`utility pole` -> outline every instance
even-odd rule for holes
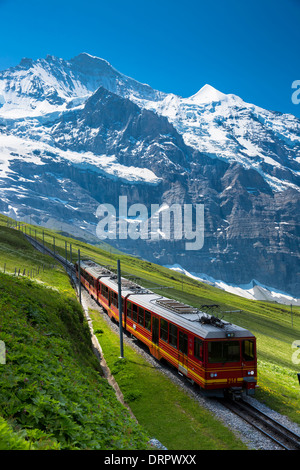
[[[79,287],[79,298],[80,304],[82,303],[81,300],[81,278],[80,261],[80,249],[78,249],[78,271]]]
[[[118,298],[119,318],[119,322],[120,342],[120,358],[124,358],[123,347],[123,324],[122,305],[121,285],[121,275],[120,260],[117,260],[118,276]]]
[[[44,230],[43,233],[43,253],[45,254],[44,240]]]

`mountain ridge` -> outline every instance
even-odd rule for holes
[[[193,254],[185,251],[182,241],[126,241],[126,247],[118,240],[113,241],[117,248],[165,265],[181,264],[188,272],[205,272],[214,278],[237,284],[244,284],[253,279],[292,293],[299,292],[299,251],[300,229],[296,218],[300,205],[300,122],[297,118],[272,112],[247,103],[235,95],[220,92],[208,84],[189,98],[163,93],[118,72],[107,61],[83,53],[68,61],[51,56],[35,61],[23,58],[20,65],[0,73],[0,211],[19,219],[31,216],[38,224],[45,225],[50,220],[68,224],[69,229],[78,226],[94,234],[97,225],[96,210],[100,203],[109,202],[117,206],[119,194],[127,195],[129,204],[205,204],[205,241],[203,249]]]

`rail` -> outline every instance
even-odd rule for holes
[[[269,438],[285,450],[300,450],[300,436],[289,429],[254,406],[242,400],[238,401],[234,401],[225,399],[220,401],[224,406],[239,416],[260,432]]]

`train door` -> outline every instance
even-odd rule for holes
[[[153,315],[152,318],[152,341],[153,343],[158,345],[159,341],[159,319]]]
[[[178,352],[178,370],[185,375],[188,375],[188,336],[185,332],[179,331]]]

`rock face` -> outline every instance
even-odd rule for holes
[[[204,246],[197,250],[186,250],[186,239],[173,239],[177,221],[171,222],[171,240],[163,232],[156,241],[148,234],[148,239],[109,239],[110,243],[124,251],[164,265],[180,264],[188,271],[205,274],[229,283],[242,284],[254,279],[297,296],[300,292],[299,259],[300,228],[298,218],[300,211],[299,173],[300,169],[300,122],[293,116],[267,111],[245,102],[234,95],[226,95],[207,85],[189,99],[162,93],[121,74],[105,61],[83,53],[68,62],[51,56],[37,61],[23,59],[19,66],[0,72],[0,211],[20,219],[25,218],[41,225],[62,226],[71,233],[85,232],[87,238],[95,236],[97,222],[96,211],[99,204],[111,204],[118,209],[120,196],[127,196],[128,205],[144,204],[150,215],[151,205],[156,204],[163,213],[166,204],[204,204]],[[128,215],[128,223],[138,220]]]

